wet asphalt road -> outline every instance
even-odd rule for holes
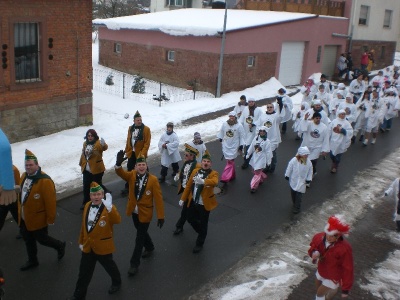
[[[167,184],[162,185],[165,204],[165,226],[161,229],[157,228],[154,219],[149,230],[156,248],[154,256],[142,261],[138,274],[134,277],[128,277],[129,260],[134,247],[135,231],[131,219],[125,215],[125,207],[126,199],[119,196],[119,191],[124,185],[118,178],[106,183],[107,187],[114,192],[114,203],[123,217],[122,223],[114,227],[116,248],[114,257],[122,275],[122,288],[116,295],[106,294],[111,282],[103,268],[98,264],[89,288],[87,299],[186,299],[201,286],[230,268],[260,242],[277,232],[292,221],[290,193],[287,181],[283,177],[287,163],[294,155],[300,143],[294,140],[294,135],[290,130],[283,138],[283,142],[278,149],[278,164],[276,170],[259,189],[256,194],[250,194],[251,169],[241,170],[242,158],[236,160],[236,180],[230,183],[227,194],[217,198],[220,205],[210,214],[209,233],[203,250],[199,255],[191,254],[197,236],[188,223],[180,237],[172,235],[180,210],[176,188]],[[0,264],[6,275],[6,299],[64,299],[72,295],[78,274],[80,255],[77,242],[81,223],[80,207],[82,195],[78,194],[58,202],[58,216],[55,225],[49,228],[50,236],[67,241],[66,256],[58,263],[55,250],[38,245],[39,268],[23,272],[18,269],[27,259],[24,242],[15,238],[18,231],[16,224],[9,219],[0,234]],[[302,210],[306,210],[334,196],[336,192],[343,191],[357,172],[369,167],[400,146],[400,140],[398,136],[399,120],[395,119],[391,133],[379,134],[377,144],[363,148],[361,142],[357,142],[344,154],[338,173],[334,175],[329,173],[330,159],[320,160],[318,164],[318,174],[303,198]],[[224,166],[218,141],[206,144],[213,157],[213,168],[221,173]],[[151,164],[150,171],[158,175],[160,166]]]

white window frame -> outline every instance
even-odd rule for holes
[[[387,28],[390,29],[391,27],[393,11],[391,10],[385,10],[383,26],[383,28]]]
[[[119,43],[115,43],[114,46],[114,52],[119,54],[122,53],[122,45]]]
[[[247,59],[247,67],[254,67],[255,65],[255,56],[248,56]]]
[[[358,24],[367,26],[369,22],[370,6],[365,5],[361,5],[360,8],[359,20]]]
[[[175,51],[171,50],[168,50],[167,53],[167,60],[171,62],[174,62],[175,60]]]
[[[167,5],[170,6],[183,6],[183,0],[167,0]]]

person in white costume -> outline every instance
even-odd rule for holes
[[[334,120],[336,118],[336,114],[339,106],[340,104],[345,103],[345,95],[343,90],[338,90],[332,100],[329,106],[329,109],[330,113],[329,118],[330,120]]]
[[[201,161],[202,158],[206,150],[206,146],[202,139],[201,140],[201,136],[199,132],[196,132],[195,131],[193,140],[188,142],[189,145],[194,148],[198,151],[198,155],[197,153],[196,158],[197,161]]]
[[[398,116],[398,110],[400,109],[400,105],[399,98],[396,93],[395,88],[391,87],[386,90],[384,95],[382,98],[386,105],[386,110],[383,122],[380,128],[382,132],[390,131],[392,126],[392,120],[393,118]]]
[[[319,91],[316,93],[315,98],[316,99],[320,100],[323,108],[327,115],[329,116],[329,108],[332,98],[332,94],[326,91],[325,86],[326,85],[321,84],[319,87]]]
[[[238,103],[234,108],[233,110],[236,114],[238,119],[241,115],[243,110],[248,106],[247,100],[245,95],[241,95],[240,97],[240,101]]]
[[[162,134],[159,141],[158,146],[161,156],[161,175],[159,179],[160,182],[164,182],[168,172],[168,168],[172,165],[173,172],[172,175],[172,179],[179,171],[179,166],[178,162],[182,160],[179,151],[179,139],[176,133],[173,131],[174,125],[171,121],[166,124],[167,130]]]
[[[303,121],[304,116],[310,108],[309,103],[308,103],[304,101],[301,103],[300,110],[297,112],[293,113],[293,115],[292,119],[294,122],[292,127],[294,132],[297,133],[296,138],[296,140],[300,140],[302,135],[302,133],[300,130],[300,126],[302,119]]]
[[[283,87],[278,90],[278,94],[276,98],[276,101],[279,107],[279,111],[282,118],[282,124],[281,133],[284,134],[286,133],[287,124],[285,123],[290,120],[292,115],[293,103],[291,99],[287,94],[286,96],[286,91]]]
[[[356,113],[357,107],[356,109],[356,104],[353,103],[353,95],[350,93],[349,92],[346,96],[345,102],[340,104],[338,107],[338,111],[343,109],[344,111],[345,109],[346,117],[345,117],[349,122],[351,124],[353,124],[355,122],[356,118]]]
[[[357,78],[352,80],[349,87],[349,92],[354,96],[353,100],[355,104],[362,95],[366,89],[366,85],[364,79],[363,81],[364,75],[365,74],[361,73],[359,74],[358,74]]]
[[[365,138],[363,141],[363,146],[367,146],[370,138],[372,132],[372,137],[371,144],[375,144],[379,127],[379,126],[383,121],[385,111],[385,107],[384,101],[380,99],[378,90],[373,90],[371,96],[370,100],[366,108],[365,116],[366,120],[365,131]]]
[[[395,207],[394,220],[396,223],[397,231],[400,232],[400,179],[396,178],[385,192],[385,196],[392,197],[395,203]]]
[[[315,112],[319,112],[321,115],[321,122],[325,124],[325,125],[329,125],[329,124],[331,121],[323,109],[321,104],[321,100],[314,100],[312,108],[311,108],[306,112],[309,114],[309,118],[310,120]]]
[[[359,100],[356,105],[356,110],[355,114],[356,118],[353,128],[353,136],[350,143],[354,143],[358,134],[359,131],[361,131],[360,141],[362,141],[364,136],[366,123],[367,122],[366,113],[366,112],[371,94],[366,92],[363,95],[362,100]]]

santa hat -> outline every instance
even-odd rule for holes
[[[30,150],[26,149],[25,152],[25,160],[33,160],[37,162],[38,161],[37,158]]]
[[[94,193],[101,190],[102,192],[103,190],[103,189],[98,183],[93,181],[90,186],[90,193]]]
[[[348,234],[350,230],[350,226],[348,225],[344,219],[343,215],[338,214],[330,217],[324,229],[325,233],[329,235],[336,235],[338,234],[342,235],[346,235]]]

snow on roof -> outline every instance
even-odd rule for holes
[[[114,30],[125,29],[148,30],[158,30],[170,35],[179,36],[191,35],[198,36],[213,36],[218,34],[223,31],[224,15],[225,9],[195,9],[182,9],[121,17],[105,19],[97,19],[93,20],[93,25],[104,25],[109,29]],[[227,9],[227,22],[226,31],[231,31],[241,29],[292,21],[316,17],[317,15],[313,14],[267,11],[240,10],[236,9]]]

